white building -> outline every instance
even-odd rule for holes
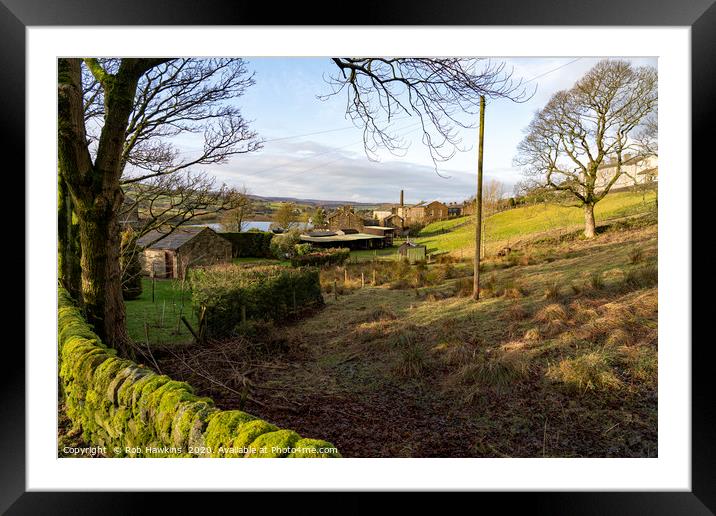
[[[641,156],[631,157],[627,155],[621,165],[621,175],[612,186],[612,189],[624,188],[647,183],[656,182],[658,179],[658,164],[656,156],[642,157]],[[598,175],[595,187],[596,192],[603,190],[616,173],[617,169],[615,163],[611,162],[602,164],[598,169]]]

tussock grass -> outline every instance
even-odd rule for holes
[[[384,304],[377,306],[369,309],[362,319],[362,322],[371,322],[385,320],[394,320],[398,318],[394,311]]]
[[[601,391],[618,390],[623,386],[623,382],[617,376],[612,368],[613,356],[604,350],[596,350],[571,358],[567,358],[549,366],[546,375],[548,379],[563,386],[567,391],[583,393],[589,391]]]
[[[535,314],[534,320],[541,323],[545,323],[555,321],[567,321],[568,316],[564,306],[558,303],[554,303],[546,306]]]
[[[408,347],[400,350],[399,361],[398,359],[396,370],[398,374],[403,377],[413,378],[417,378],[423,375],[427,368],[427,354],[425,350],[421,345],[413,344]]]
[[[605,343],[606,346],[614,348],[624,346],[630,346],[633,342],[633,337],[631,333],[621,328],[618,327],[613,330],[609,332],[606,338]]]
[[[451,383],[462,390],[464,400],[469,403],[485,391],[491,391],[495,393],[503,393],[508,390],[516,383],[524,379],[529,375],[531,368],[528,356],[523,351],[500,351],[491,357],[481,356],[461,367],[450,380]]]
[[[647,288],[657,285],[658,281],[658,267],[654,264],[650,264],[629,270],[622,281],[622,290],[635,290]]]
[[[593,272],[590,276],[589,284],[592,289],[596,290],[600,290],[604,288],[604,281],[601,272]]]
[[[524,337],[523,335],[524,340],[531,341],[537,341],[541,340],[542,336],[540,330],[537,328],[530,328],[525,332]]]
[[[560,299],[562,290],[560,282],[556,281],[551,281],[546,287],[544,295],[545,299],[552,300],[556,300]]]
[[[451,341],[447,342],[443,342],[433,348],[433,350],[439,357],[442,363],[452,368],[463,366],[474,361],[477,355],[478,351],[476,347],[467,343],[459,341]]]
[[[640,247],[636,247],[630,251],[629,254],[629,260],[632,265],[638,264],[639,263],[643,261],[644,255],[643,251]]]
[[[528,312],[521,303],[515,301],[509,305],[509,307],[500,313],[499,318],[504,321],[520,321],[525,319],[530,316]]]

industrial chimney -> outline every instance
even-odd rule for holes
[[[402,189],[400,192],[400,206],[403,207],[404,207],[404,192]]]

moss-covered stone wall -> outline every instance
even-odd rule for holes
[[[58,336],[61,395],[65,403],[67,414],[75,427],[82,430],[84,440],[91,445],[104,447],[106,456],[117,457],[341,457],[335,447],[326,441],[303,438],[293,431],[282,429],[242,411],[223,411],[216,408],[211,399],[195,395],[191,386],[116,356],[116,351],[104,345],[83,318],[80,312],[64,289],[60,289],[58,298]]]

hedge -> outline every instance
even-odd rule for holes
[[[306,266],[340,265],[341,265],[350,257],[350,249],[346,248],[330,248],[295,256],[290,260],[293,267]]]
[[[308,307],[321,306],[324,302],[321,292],[319,270],[315,268],[294,268],[279,266],[247,266],[224,264],[194,269],[189,278],[194,308],[198,313],[203,307],[206,324],[206,335],[218,337],[229,335],[242,321],[242,306],[247,320],[280,320],[289,316],[296,315]]]
[[[227,233],[219,233],[219,235],[230,241],[232,245],[232,258],[245,257],[272,257],[270,246],[271,241],[274,235],[272,232],[229,232]]]
[[[302,438],[293,431],[281,429],[240,410],[221,411],[217,409],[210,398],[196,396],[191,386],[117,356],[116,351],[103,344],[84,319],[66,291],[60,287],[58,298],[58,339],[61,395],[73,427],[82,431],[83,439],[94,446],[101,446],[106,456],[117,457],[341,457],[335,448],[326,441]]]

